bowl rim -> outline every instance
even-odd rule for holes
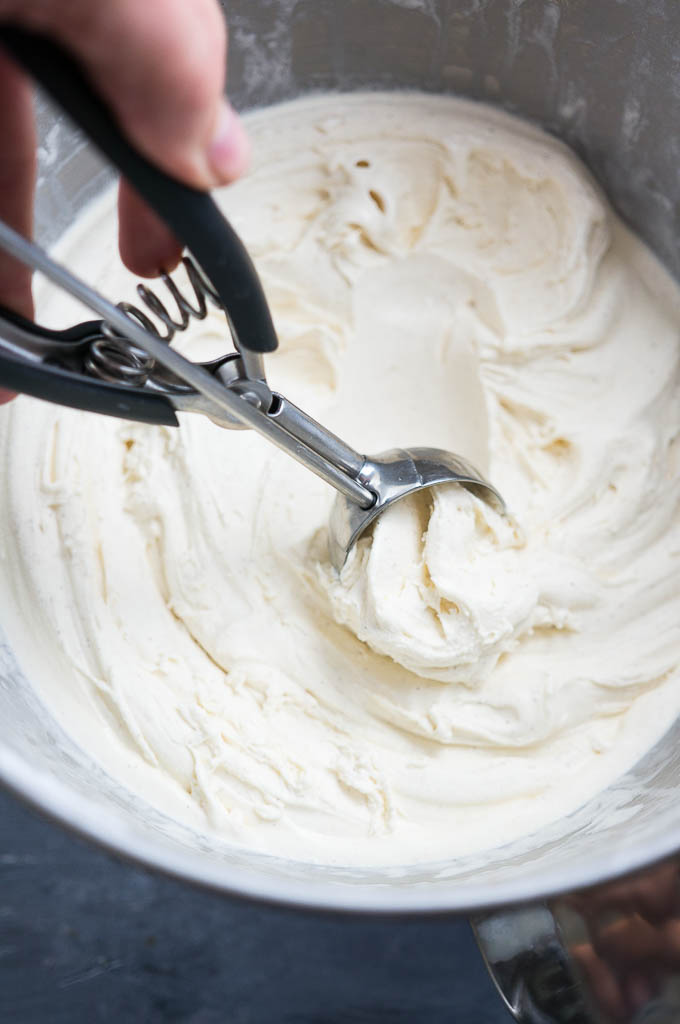
[[[206,861],[199,851],[171,850],[135,832],[113,808],[103,815],[101,806],[84,794],[72,791],[65,783],[32,766],[8,747],[0,747],[0,785],[32,810],[69,833],[133,865],[224,896],[281,907],[314,912],[396,916],[469,915],[515,905],[539,902],[582,889],[587,889],[651,867],[680,851],[680,830],[672,830],[653,841],[637,842],[622,852],[613,848],[586,861],[541,872],[539,889],[530,877],[505,882],[453,884],[450,892],[438,888],[435,892],[422,882],[412,888],[366,883],[280,878],[259,868],[247,869],[226,861]]]

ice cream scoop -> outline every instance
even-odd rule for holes
[[[144,288],[140,293],[148,308],[168,328],[164,337],[145,313],[134,306],[117,307],[8,226],[0,222],[0,247],[44,275],[103,317],[99,320],[62,331],[49,331],[6,310],[0,312],[0,372],[4,385],[51,401],[143,421],[177,425],[175,411],[200,412],[225,427],[256,430],[336,488],[339,492],[330,517],[329,554],[333,565],[340,570],[357,539],[388,506],[419,489],[450,483],[461,484],[503,512],[505,503],[490,483],[463,457],[435,448],[394,449],[372,458],[359,453],[280,394],[268,388],[262,355],[276,349],[278,342],[262,286],[245,246],[209,196],[174,180],[141,155],[123,135],[109,109],[94,92],[72,57],[49,39],[11,27],[0,30],[0,43],[43,85],[192,252],[190,266],[197,304],[192,308],[166,274],[166,282],[180,314],[174,320],[155,294]],[[191,316],[204,316],[206,296],[224,310],[235,350],[209,363],[194,364],[168,345],[175,332],[188,328]]]

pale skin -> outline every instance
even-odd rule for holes
[[[567,897],[566,902],[579,912],[587,928],[589,939],[571,948],[572,956],[580,968],[593,998],[608,1020],[631,1024],[638,1012],[659,994],[669,980],[676,977],[680,968],[680,866],[672,861],[636,878],[609,883],[583,897]]]
[[[74,52],[98,91],[110,105],[128,138],[160,167],[190,185],[206,190],[235,181],[243,172],[248,162],[248,143],[240,121],[224,97],[226,62],[226,23],[216,0],[60,0],[0,0],[0,21],[11,22],[51,36]],[[29,238],[32,230],[36,148],[31,84],[0,50],[0,217]],[[175,266],[180,256],[179,244],[123,180],[119,193],[119,244],[121,259],[135,275],[150,277]],[[0,250],[0,302],[31,318],[33,309],[30,274]],[[0,403],[14,396],[0,387]]]

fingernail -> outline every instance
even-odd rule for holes
[[[228,183],[239,177],[245,170],[248,164],[250,152],[250,146],[248,138],[239,117],[229,103],[225,99],[222,103],[214,136],[208,151],[208,159],[214,172],[222,183]]]

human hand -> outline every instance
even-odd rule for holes
[[[638,877],[605,885],[581,897],[569,897],[566,903],[579,914],[586,927],[588,939],[572,945],[570,952],[582,972],[594,1003],[607,1019],[625,1024],[632,1022],[649,1002],[658,996],[669,979],[680,974],[680,866],[672,861]]]
[[[226,25],[216,0],[106,0],[0,0],[0,18],[54,37],[78,57],[96,89],[109,104],[129,139],[154,163],[184,182],[204,190],[232,182],[244,171],[250,150],[241,123],[223,96],[226,62]],[[3,143],[0,153],[0,217],[28,238],[32,232],[36,142],[30,84],[12,62],[0,50],[0,131]],[[182,247],[124,180],[119,190],[119,244],[122,260],[134,274],[148,278],[176,265]],[[30,272],[0,250],[0,302],[26,316],[33,316]],[[0,403],[13,396],[0,388]]]

